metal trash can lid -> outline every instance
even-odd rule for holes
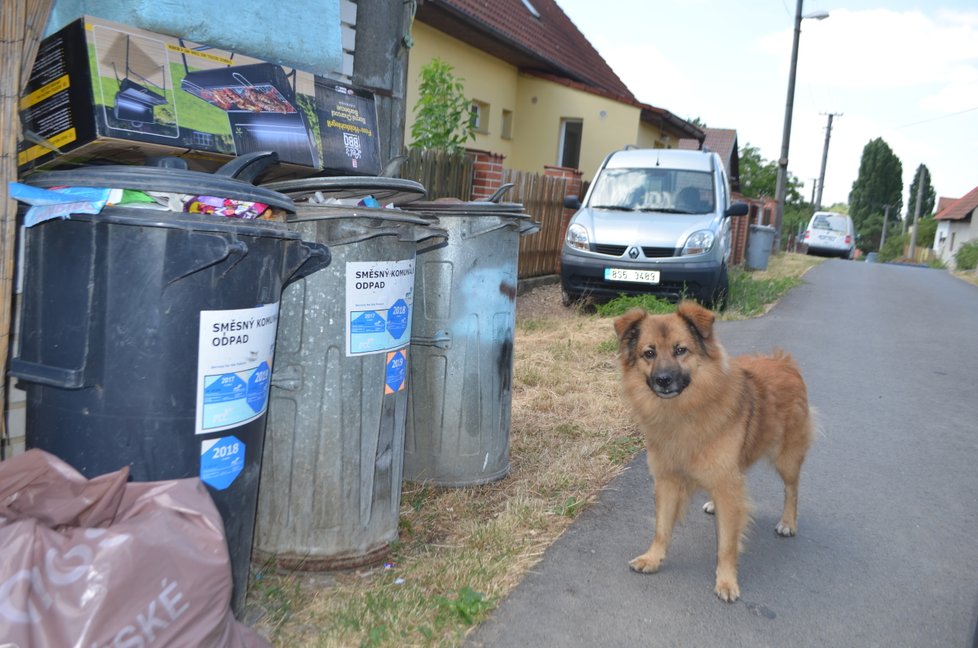
[[[433,226],[434,220],[416,214],[395,209],[357,206],[333,206],[298,203],[296,207],[296,214],[288,216],[287,223],[352,219],[373,219],[398,224],[425,226]]]
[[[440,216],[506,216],[531,218],[528,214],[524,213],[524,206],[520,203],[501,203],[485,201],[463,201],[455,199],[446,199],[434,201],[416,202],[411,205],[411,210],[417,213],[422,213]]]
[[[371,196],[382,204],[392,204],[396,206],[411,203],[428,195],[423,185],[418,182],[404,179],[383,177],[337,176],[335,177],[318,177],[274,182],[263,184],[263,186],[290,196],[295,200],[314,198],[318,192],[328,198],[339,199],[361,199]]]
[[[212,196],[265,204],[291,212],[295,212],[295,204],[289,196],[268,188],[254,185],[251,180],[269,165],[277,162],[279,156],[272,152],[258,152],[241,156],[227,163],[212,174],[173,167],[120,165],[92,165],[70,170],[38,172],[23,179],[24,184],[42,188],[69,186],[126,189],[157,192]]]

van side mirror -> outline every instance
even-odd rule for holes
[[[724,213],[724,217],[737,216],[746,216],[749,212],[749,207],[747,203],[741,202],[737,202],[732,204]]]
[[[574,195],[565,196],[563,204],[565,208],[578,210],[581,206],[581,202],[578,196]]]

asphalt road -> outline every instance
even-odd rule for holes
[[[741,601],[729,605],[714,597],[715,537],[713,519],[700,512],[701,495],[675,534],[670,553],[659,574],[645,575],[630,572],[627,561],[648,548],[655,514],[644,453],[631,464],[546,552],[543,560],[467,640],[468,647],[797,646],[975,647],[978,595],[978,288],[935,269],[830,260],[810,271],[803,282],[766,316],[751,321],[719,323],[718,334],[732,354],[782,347],[795,355],[808,382],[810,400],[820,413],[823,433],[815,442],[802,472],[798,537],[782,539],[774,534],[782,500],[780,480],[768,465],[756,465],[747,478],[755,505],[754,520],[740,564]]]

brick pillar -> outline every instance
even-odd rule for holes
[[[485,151],[469,149],[468,152],[474,156],[473,181],[471,200],[476,201],[486,200],[491,196],[502,186],[503,172],[503,161],[505,157],[501,154]]]

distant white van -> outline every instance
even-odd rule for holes
[[[855,255],[855,235],[853,222],[850,216],[833,212],[818,211],[814,213],[803,236],[803,242],[807,247],[807,254],[825,256],[835,256],[848,259],[853,259]]]

